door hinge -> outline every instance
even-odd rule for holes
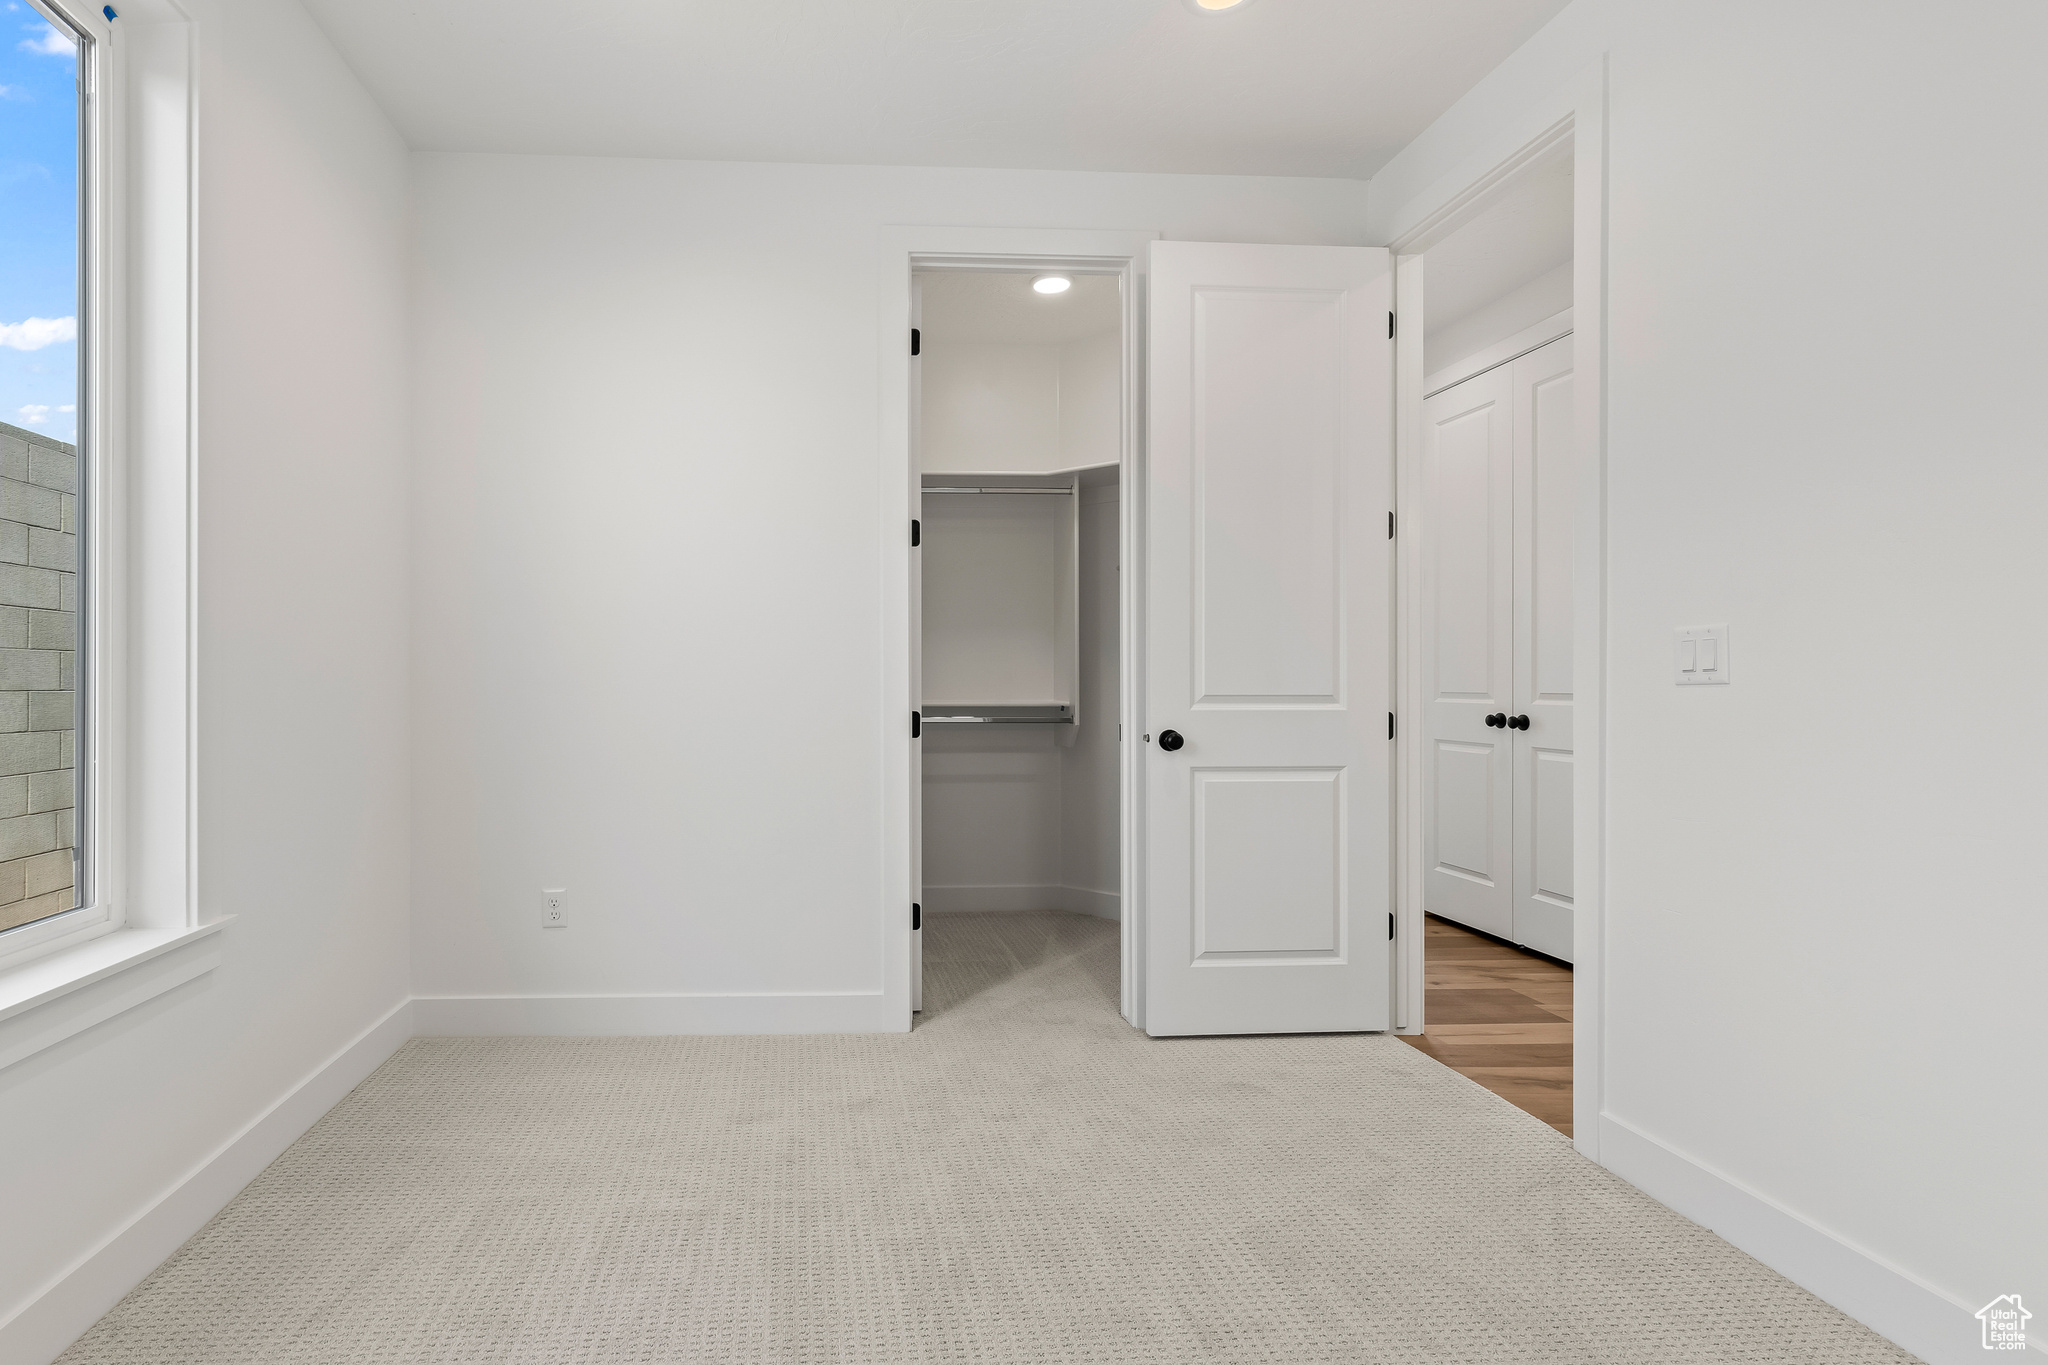
[[[921,930],[921,905],[917,903],[912,903],[911,926],[913,931]]]
[[[1395,932],[1396,918],[1394,912],[1389,912],[1389,931],[1388,935],[1389,941],[1394,940],[1396,936]]]
[[[911,713],[911,737],[915,739],[921,737],[921,713],[914,709]]]
[[[921,543],[921,523],[919,519],[912,519],[911,523],[910,544],[913,548],[918,547]]]
[[[1389,711],[1388,720],[1388,737],[1390,740],[1394,739],[1396,734],[1395,713]]]
[[[1391,310],[1389,313],[1389,324],[1388,335],[1389,339],[1394,339],[1396,332],[1396,316]]]
[[[914,327],[911,331],[910,354],[914,357],[921,353],[921,330]]]

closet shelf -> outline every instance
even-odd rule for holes
[[[1020,705],[1010,704],[950,704],[928,703],[922,713],[924,724],[976,723],[993,724],[1071,724],[1075,722],[1072,705],[1053,703]]]

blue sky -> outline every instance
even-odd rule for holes
[[[77,268],[77,102],[74,53],[69,40],[22,0],[0,0],[0,420],[68,441],[75,440]]]

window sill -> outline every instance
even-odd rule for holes
[[[211,971],[222,959],[221,931],[232,917],[225,917],[195,928],[180,930],[119,930],[0,973],[0,1070]]]

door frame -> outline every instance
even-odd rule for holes
[[[1421,1033],[1424,1021],[1422,628],[1421,571],[1428,530],[1422,505],[1424,264],[1427,251],[1495,203],[1519,178],[1568,156],[1574,168],[1574,254],[1575,416],[1579,461],[1574,533],[1574,686],[1575,690],[1573,1092],[1574,1146],[1597,1161],[1604,1071],[1605,870],[1607,791],[1606,721],[1607,613],[1606,432],[1607,302],[1606,70],[1604,60],[1552,96],[1494,127],[1459,170],[1390,211],[1374,226],[1396,256],[1396,314],[1403,321],[1396,340],[1396,469],[1399,524],[1413,531],[1397,537],[1397,712],[1412,719],[1397,739],[1397,858],[1400,900],[1395,999],[1397,1033]]]
[[[1120,750],[1120,888],[1122,1016],[1143,1028],[1144,870],[1142,860],[1143,789],[1137,744],[1128,741],[1143,725],[1143,518],[1144,498],[1143,443],[1144,287],[1148,244],[1162,235],[1153,231],[899,225],[882,228],[878,253],[878,353],[880,360],[879,524],[883,650],[878,733],[882,738],[882,783],[880,925],[882,991],[900,1030],[912,1027],[910,907],[918,880],[912,861],[912,810],[918,746],[909,734],[909,713],[919,707],[918,681],[912,674],[912,578],[917,563],[909,544],[909,520],[921,515],[921,481],[911,446],[909,339],[912,273],[947,271],[1002,272],[1052,270],[1119,276],[1121,282],[1123,399],[1119,484],[1121,557],[1119,717],[1126,739]]]

